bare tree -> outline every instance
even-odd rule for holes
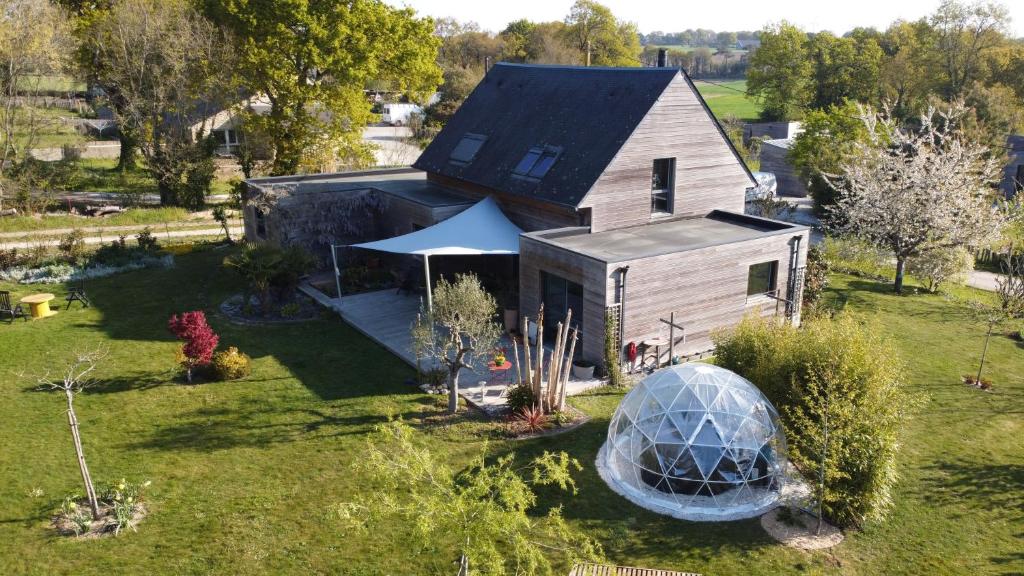
[[[1005,216],[995,206],[992,182],[996,181],[1001,167],[999,159],[986,147],[965,137],[959,127],[967,111],[962,103],[955,103],[946,110],[930,109],[919,118],[920,128],[912,129],[899,125],[886,108],[880,113],[861,107],[862,119],[870,136],[867,142],[856,142],[851,157],[841,165],[841,175],[823,175],[840,197],[830,210],[841,232],[853,234],[892,252],[896,260],[895,292],[902,292],[905,265],[909,259],[931,249],[980,246],[998,237]]]
[[[449,394],[448,411],[453,414],[458,410],[458,389],[459,373],[464,368],[472,370],[477,357],[494,349],[502,329],[493,321],[498,307],[495,299],[483,289],[475,275],[457,275],[454,284],[443,279],[439,280],[433,294],[433,310],[424,309],[418,317],[412,328],[415,350],[418,358],[435,360],[447,369]]]
[[[97,349],[89,352],[76,352],[74,358],[67,366],[59,379],[52,378],[48,375],[44,375],[38,378],[39,388],[43,390],[59,390],[65,394],[66,404],[66,411],[79,467],[93,519],[99,519],[100,515],[98,499],[85,458],[78,421],[74,406],[75,397],[96,382],[90,377],[98,365],[107,355],[106,350]]]

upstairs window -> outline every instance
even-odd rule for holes
[[[466,133],[452,151],[449,157],[450,162],[460,165],[465,165],[470,163],[476,156],[486,139],[485,135]]]
[[[653,163],[651,186],[651,208],[652,214],[672,213],[674,208],[674,188],[675,158],[655,159]]]
[[[762,263],[751,265],[748,272],[748,281],[747,296],[753,296],[767,294],[773,292],[776,288],[778,265],[778,261],[771,261]]]
[[[544,177],[556,161],[562,150],[561,148],[552,146],[545,146],[541,147],[534,147],[529,150],[519,162],[513,170],[513,174],[520,177],[535,179],[539,180]]]

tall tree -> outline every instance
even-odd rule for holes
[[[431,20],[418,18],[411,9],[394,9],[380,0],[351,0],[340,2],[250,0],[205,0],[207,15],[233,32],[240,52],[234,75],[249,91],[263,95],[271,102],[269,114],[245,113],[246,128],[262,134],[273,146],[272,174],[287,174],[299,171],[307,154],[352,158],[355,163],[368,161],[370,150],[361,140],[362,130],[371,118],[370,105],[362,91],[369,80],[386,80],[397,90],[424,101],[441,82],[441,71],[436,62],[439,43]]]
[[[526,19],[521,19],[509,23],[503,31],[499,34],[503,42],[503,56],[505,60],[516,62],[525,62],[531,58],[531,37],[536,28],[536,24]]]
[[[808,41],[806,33],[792,24],[783,22],[777,25],[766,27],[760,35],[761,45],[750,57],[747,85],[748,93],[763,102],[762,119],[767,121],[794,119],[801,117],[803,107],[809,103],[812,95],[811,74],[812,70],[808,52]]]
[[[0,0],[0,179],[11,166],[27,157],[29,149],[37,144],[40,131],[47,127],[47,121],[31,100],[42,92],[41,80],[47,75],[61,72],[64,64],[62,55],[68,47],[68,26],[63,12],[45,0]],[[0,204],[3,199],[3,184],[0,180]]]
[[[788,153],[788,160],[805,183],[814,202],[815,213],[822,218],[828,216],[828,208],[835,203],[838,193],[823,175],[839,173],[843,162],[852,154],[856,143],[869,141],[864,124],[859,118],[859,110],[855,104],[834,105],[825,110],[811,110],[805,116],[802,123],[803,132],[797,135]]]
[[[896,261],[895,293],[902,293],[905,265],[908,259],[930,249],[959,246],[978,247],[999,237],[1002,216],[993,208],[994,194],[991,184],[998,179],[1001,162],[992,156],[988,148],[964,136],[961,123],[968,112],[962,104],[955,104],[945,111],[931,109],[919,118],[919,128],[913,129],[901,126],[887,113],[865,112],[863,119],[869,138],[868,143],[856,143],[852,155],[841,165],[841,173],[838,177],[828,176],[841,195],[831,210],[841,224],[841,230],[863,238],[891,252]]]
[[[877,102],[877,91],[880,69],[883,53],[876,40],[871,37],[863,37],[859,39],[852,37],[837,38],[827,31],[813,35],[809,42],[808,49],[813,68],[813,79],[814,93],[810,103],[811,107],[819,109],[842,105],[847,100],[871,103]]]
[[[926,22],[911,23],[899,21],[891,25],[886,31],[880,43],[885,55],[881,65],[880,80],[882,95],[890,104],[895,115],[900,118],[907,119],[915,116],[923,110],[934,82],[929,71],[933,69],[929,62],[929,47],[932,42],[932,31]]]
[[[94,19],[83,39],[84,49],[94,54],[93,74],[98,83],[117,104],[113,106],[120,129],[138,139],[139,148],[156,180],[162,204],[183,206],[194,209],[202,206],[214,174],[212,143],[208,142],[201,130],[195,132],[193,125],[229,105],[230,87],[226,81],[233,54],[230,41],[185,0],[121,0],[99,18]]]
[[[609,8],[593,0],[576,0],[565,19],[567,42],[580,53],[585,64],[599,66],[638,66],[641,49],[638,31],[635,24],[617,20]]]
[[[1004,42],[1010,16],[1006,7],[998,3],[978,1],[968,4],[953,0],[944,0],[929,20],[935,35],[935,57],[944,74],[944,96],[948,99],[962,97],[976,79],[983,74],[982,66],[986,53]]]

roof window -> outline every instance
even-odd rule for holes
[[[451,152],[449,157],[449,161],[456,164],[463,165],[469,164],[475,157],[487,138],[485,135],[466,133]]]
[[[520,177],[539,180],[544,177],[556,161],[562,150],[560,147],[550,146],[537,146],[531,148],[519,162],[513,170],[513,174]]]

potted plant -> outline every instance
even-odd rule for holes
[[[585,359],[580,358],[573,361],[572,372],[575,377],[582,380],[586,380],[593,379],[594,376],[595,364]]]

